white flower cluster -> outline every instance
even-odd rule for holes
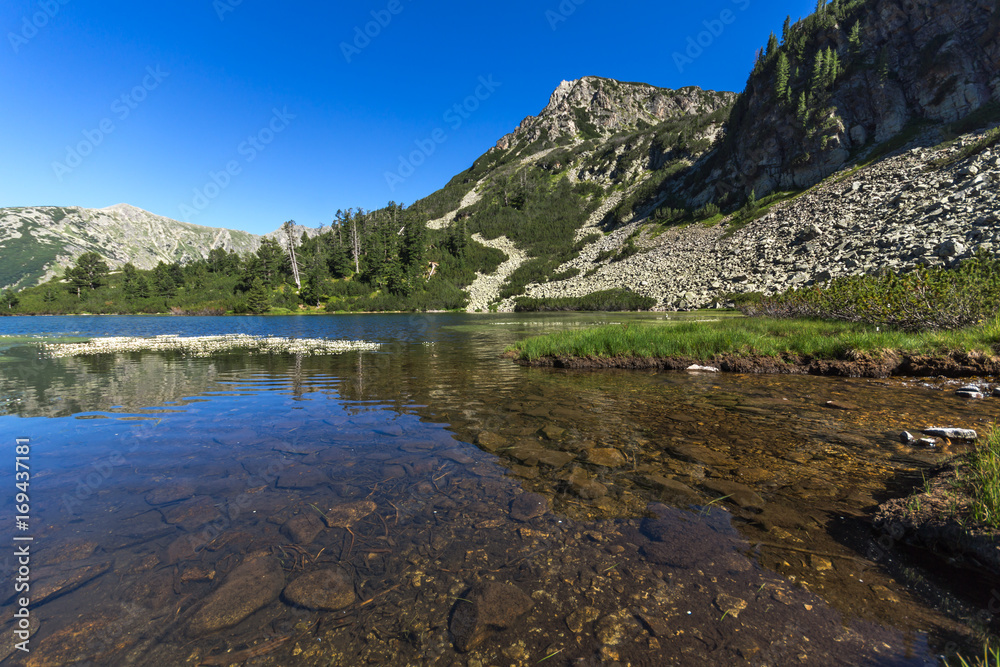
[[[180,351],[196,356],[208,356],[215,353],[238,350],[264,354],[281,354],[327,355],[353,351],[377,351],[381,344],[364,341],[313,339],[300,339],[254,336],[243,334],[230,334],[217,336],[183,337],[172,335],[165,335],[153,337],[114,337],[96,338],[84,343],[63,344],[55,343],[42,345],[43,350],[51,357],[60,357],[148,351]]]

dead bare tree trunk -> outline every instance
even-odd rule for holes
[[[286,221],[283,226],[286,237],[288,252],[292,270],[297,289],[301,289],[301,283],[300,276],[295,250],[294,221]]]

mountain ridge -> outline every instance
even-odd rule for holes
[[[114,269],[130,262],[139,268],[152,269],[159,263],[185,262],[207,258],[209,251],[216,248],[242,253],[255,251],[263,238],[278,238],[280,229],[265,236],[224,228],[215,228],[183,222],[155,214],[129,204],[121,203],[99,209],[76,207],[39,206],[0,209],[0,255],[4,260],[0,269],[0,288],[29,286],[52,279],[84,252],[98,252]],[[296,236],[317,231],[297,226]]]

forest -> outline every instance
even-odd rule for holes
[[[351,209],[338,211],[330,226],[294,239],[287,233],[280,239],[264,238],[257,252],[243,255],[217,248],[210,251],[207,258],[182,264],[162,262],[147,271],[128,263],[114,271],[98,253],[83,253],[63,275],[19,292],[5,291],[0,298],[3,314],[155,314],[160,313],[209,315],[308,312],[424,311],[464,309],[468,299],[462,290],[475,279],[477,271],[491,272],[507,258],[503,253],[475,243],[462,223],[445,230],[429,230],[419,214],[391,201],[385,208],[373,211]],[[282,230],[288,232],[295,221],[288,221]]]

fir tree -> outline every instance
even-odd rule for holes
[[[251,287],[247,294],[247,307],[249,311],[254,314],[259,314],[267,312],[270,308],[270,295],[268,290],[263,281],[260,277],[254,277]]]
[[[821,15],[825,13],[825,0],[817,0],[816,6],[815,13]]]
[[[849,43],[851,59],[852,61],[856,61],[860,57],[861,51],[861,44],[860,21],[856,21],[849,34]]]
[[[876,68],[880,82],[883,84],[888,80],[889,74],[888,52],[886,47],[882,47],[879,53]]]
[[[65,276],[71,281],[71,290],[80,296],[82,288],[96,289],[104,284],[109,273],[109,267],[100,255],[94,252],[89,252],[81,255],[77,260],[75,266],[67,270]]]
[[[144,275],[139,273],[138,269],[132,263],[126,263],[123,268],[124,281],[123,282],[123,289],[126,299],[132,300],[149,297],[150,290],[148,281]]]
[[[782,32],[782,44],[788,44],[789,42],[791,27],[790,15],[787,15],[783,25]]]
[[[765,55],[769,58],[774,56],[774,54],[780,49],[778,39],[775,34],[771,32],[769,37]]]
[[[152,279],[152,288],[156,295],[165,298],[169,298],[175,295],[177,290],[177,285],[169,268],[162,260],[153,270]]]
[[[825,51],[817,51],[814,63],[810,86],[810,93],[814,95],[820,91],[823,85],[824,79],[824,74],[826,69],[825,62]]]
[[[278,280],[279,275],[286,256],[284,251],[279,243],[273,239],[267,238],[262,240],[261,245],[256,253],[256,257],[259,261],[255,268],[260,272],[260,276],[268,286],[274,285]]]
[[[776,78],[776,96],[779,101],[783,101],[790,98],[789,81],[789,71],[790,67],[788,59],[784,52],[780,52],[778,56]]]
[[[799,93],[796,116],[799,122],[804,129],[808,126],[808,107],[806,94],[804,91]]]

